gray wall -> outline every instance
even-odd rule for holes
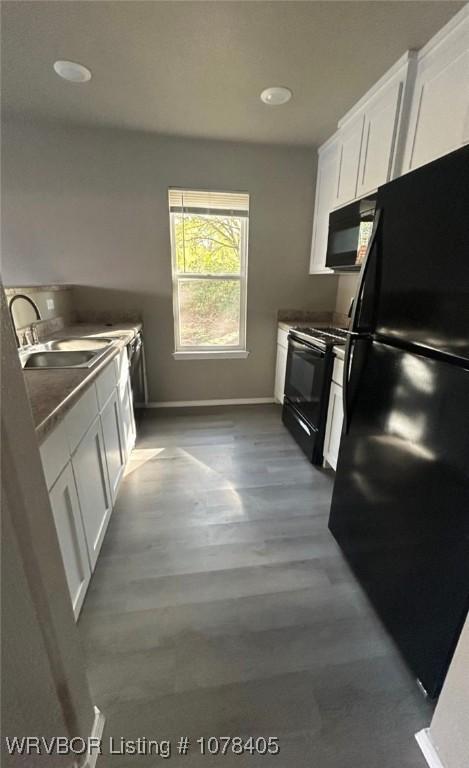
[[[358,274],[353,274],[349,275],[341,275],[338,279],[337,295],[336,299],[335,312],[346,315],[349,312],[351,300],[355,294],[358,282],[359,276]]]
[[[73,302],[72,289],[64,287],[58,290],[51,286],[44,286],[40,288],[25,286],[19,288],[13,287],[5,291],[8,303],[10,302],[14,295],[20,293],[26,295],[32,299],[38,308],[42,320],[47,320],[58,317],[62,317],[69,324],[73,318]],[[12,309],[14,322],[16,328],[22,328],[36,321],[36,315],[34,310],[28,302],[18,298],[13,305]],[[53,303],[53,307],[49,308],[48,303],[51,299]]]
[[[430,732],[433,743],[445,768],[468,768],[469,755],[469,617],[465,624],[442,691],[430,728]]]
[[[276,316],[278,308],[334,309],[337,278],[309,277],[308,272],[316,167],[315,151],[309,149],[175,139],[136,132],[29,124],[17,121],[7,124],[3,132],[4,278],[6,285],[38,283],[75,283],[83,287],[75,292],[80,308],[139,309],[144,318],[151,401],[270,397],[273,393],[276,337]],[[224,190],[247,190],[251,196],[249,260],[247,345],[251,355],[245,360],[209,361],[173,361],[173,326],[167,190],[171,185]]]

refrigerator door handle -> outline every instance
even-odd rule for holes
[[[346,435],[349,429],[349,399],[348,394],[349,386],[348,388],[350,363],[354,337],[350,334],[347,339],[344,356],[342,397],[343,401],[343,426],[342,433]]]
[[[370,238],[360,274],[359,283],[353,305],[351,322],[346,344],[344,357],[343,380],[342,396],[343,400],[343,434],[347,434],[349,429],[350,419],[349,384],[351,360],[353,351],[354,339],[369,338],[369,334],[357,332],[358,321],[361,308],[361,299],[363,292],[370,263],[371,254],[374,247],[382,218],[382,209],[377,208],[375,214],[372,233]]]
[[[351,319],[350,328],[351,332],[356,332],[361,306],[361,298],[363,291],[370,260],[370,256],[374,246],[379,229],[382,216],[382,209],[377,208],[375,213],[372,232],[368,244],[367,249],[362,266],[360,274],[359,282],[353,305],[352,315]]]

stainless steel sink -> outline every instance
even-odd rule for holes
[[[104,348],[96,349],[71,349],[67,350],[53,349],[52,350],[45,345],[41,345],[40,348],[31,349],[20,352],[20,356],[21,364],[24,369],[41,369],[64,368],[90,368],[96,364],[107,352],[113,342],[109,340]]]
[[[49,351],[53,351],[57,350],[64,351],[81,351],[98,350],[103,349],[115,342],[115,338],[103,337],[96,338],[88,337],[75,337],[50,341],[40,345],[42,349]]]

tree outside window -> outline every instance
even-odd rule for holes
[[[170,213],[173,268],[176,351],[195,350],[245,349],[246,277],[247,271],[248,195],[224,193],[182,192],[178,190],[170,190]],[[225,207],[230,203],[238,203],[241,196],[244,207],[241,211],[233,207]]]

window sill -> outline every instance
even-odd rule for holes
[[[173,358],[176,360],[207,360],[242,359],[246,359],[249,355],[249,351],[245,350],[224,350],[216,351],[207,350],[198,352],[196,351],[185,352],[181,351],[177,352],[173,352]]]

